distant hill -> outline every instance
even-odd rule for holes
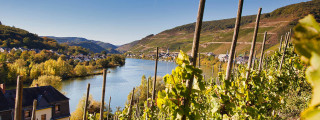
[[[87,38],[73,37],[62,37],[48,36],[44,36],[46,37],[54,39],[58,41],[58,43],[65,43],[71,46],[80,46],[89,49],[94,52],[96,53],[100,53],[102,51],[107,51],[109,53],[120,53],[114,49],[116,49],[118,47],[112,44],[99,41],[91,40],[85,39]]]
[[[258,42],[256,48],[259,51],[261,47],[261,43],[263,38],[263,34],[266,30],[268,33],[268,39],[266,44],[267,48],[278,45],[280,37],[286,33],[291,28],[296,25],[298,20],[303,17],[309,14],[314,14],[318,21],[320,20],[320,0],[314,0],[312,1],[299,3],[290,5],[277,9],[270,13],[263,14],[261,17],[260,26],[257,41]],[[129,43],[119,47],[117,50],[122,51],[127,51],[139,53],[149,53],[154,51],[157,46],[160,50],[164,51],[168,49],[172,52],[176,52],[180,50],[187,52],[191,52],[193,38],[193,34],[195,27],[195,23],[191,23],[185,25],[179,26],[171,29],[165,30],[156,35],[148,36],[140,40]],[[233,18],[220,20],[208,21],[203,22],[202,26],[202,30],[200,40],[200,45],[199,52],[212,52],[216,54],[225,53],[230,49],[232,39],[233,35],[233,30],[235,22],[235,18]],[[241,22],[240,32],[236,52],[241,54],[250,50],[251,44],[255,23],[256,15],[252,15],[248,16],[243,16]]]
[[[124,52],[128,51],[137,44],[138,44],[140,40],[137,40],[132,42],[119,46],[116,50],[120,52]]]

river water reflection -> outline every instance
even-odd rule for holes
[[[110,73],[107,74],[106,88],[105,103],[108,103],[109,97],[110,95],[112,98],[111,103],[111,107],[114,112],[115,108],[119,106],[123,108],[125,103],[127,99],[127,96],[133,87],[139,86],[141,82],[141,78],[144,74],[146,77],[150,76],[154,76],[155,61],[150,60],[146,60],[127,58],[125,66],[107,69]],[[90,93],[95,100],[101,100],[102,86],[102,79],[103,79],[102,75],[97,75],[95,76],[91,76],[89,77],[66,80],[62,82],[62,90],[70,100],[70,112],[73,112],[76,108],[79,101],[84,95],[86,92],[87,84],[89,83],[91,84]],[[157,76],[163,76],[170,73],[177,65],[173,62],[169,62],[159,61],[158,66],[158,71]],[[212,68],[207,67],[203,67],[204,73],[207,76],[212,76]]]

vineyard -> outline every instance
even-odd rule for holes
[[[300,119],[316,119],[320,117],[320,112],[318,107],[320,102],[319,92],[320,88],[319,82],[320,78],[319,62],[320,58],[320,26],[311,14],[299,21],[298,25],[281,37],[279,50],[268,56],[264,56],[264,45],[268,34],[266,31],[259,61],[252,59],[254,49],[256,40],[256,32],[253,41],[248,64],[235,64],[234,55],[237,37],[243,1],[240,0],[238,15],[236,23],[234,36],[226,72],[222,71],[218,73],[218,77],[204,79],[201,68],[196,67],[197,54],[199,43],[199,36],[201,28],[204,0],[200,0],[200,5],[195,33],[192,55],[191,60],[187,54],[181,51],[176,61],[178,65],[171,73],[163,77],[165,88],[162,90],[158,90],[156,99],[150,97],[151,91],[154,92],[155,88],[151,89],[149,86],[156,83],[156,79],[150,84],[151,77],[140,85],[137,90],[133,89],[129,96],[128,103],[122,111],[116,111],[113,119],[180,119],[185,120],[204,119]],[[259,27],[260,8],[257,18],[255,32]],[[142,95],[146,95],[146,99],[140,99]],[[143,90],[148,92],[141,94]]]

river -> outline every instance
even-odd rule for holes
[[[132,88],[140,85],[142,76],[145,75],[146,77],[150,76],[154,76],[155,61],[138,59],[126,58],[126,62],[124,66],[114,68],[110,68],[107,70],[111,72],[107,74],[106,87],[105,104],[109,104],[108,103],[110,95],[112,98],[111,103],[111,107],[114,112],[118,106],[123,108],[127,99],[127,95],[132,91]],[[90,89],[90,93],[95,100],[101,101],[102,88],[102,84],[103,76],[101,75],[92,76],[82,78],[78,78],[62,81],[62,92],[70,99],[69,104],[70,102],[70,112],[73,112],[76,108],[80,99],[84,96],[86,92],[87,84],[90,83],[91,85]],[[163,76],[171,73],[172,69],[174,69],[177,65],[172,62],[158,61],[158,69],[157,76]],[[212,69],[207,67],[203,67],[204,73],[207,76],[212,76]]]

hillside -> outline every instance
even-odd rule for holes
[[[133,47],[138,44],[141,40],[137,40],[132,42],[119,46],[116,50],[120,52],[124,52],[128,51]],[[150,35],[146,37],[142,39],[142,40],[147,38],[151,36]],[[153,34],[152,35],[153,37]]]
[[[28,31],[22,29],[4,25],[0,25],[0,47],[9,48],[17,47],[15,48],[22,47],[28,49],[50,50],[54,50],[65,54],[73,54],[78,53],[87,54],[91,52],[87,49],[81,48],[83,47],[70,46],[63,44],[59,44],[56,40],[49,38],[45,37],[41,37],[35,34]]]
[[[91,40],[85,39],[87,38],[73,37],[61,37],[49,36],[45,36],[54,39],[58,41],[58,43],[65,43],[71,46],[80,46],[89,49],[94,52],[97,53],[99,53],[103,51],[107,51],[109,53],[118,53],[118,51],[114,50],[118,47],[112,44],[99,41]]]
[[[263,37],[263,33],[266,31],[269,33],[267,38],[266,47],[269,48],[273,46],[278,45],[281,35],[286,34],[282,31],[287,31],[291,28],[296,24],[298,19],[307,15],[308,14],[314,14],[319,21],[320,11],[320,0],[314,0],[312,1],[306,2],[290,5],[277,9],[270,13],[263,14],[261,17],[260,26],[257,41],[258,42],[256,46],[258,51],[260,50]],[[169,47],[170,52],[176,52],[180,49],[187,52],[190,52],[192,47],[193,35],[195,23],[191,23],[173,28],[159,33],[153,36],[149,36],[137,41],[132,42],[118,48],[118,50],[125,50],[130,51],[136,53],[145,53],[154,51],[156,47],[160,47],[160,50],[165,50]],[[199,52],[212,52],[218,54],[227,52],[230,48],[233,35],[233,31],[235,20],[235,18],[228,19],[203,22],[201,35],[200,40],[200,45]],[[253,33],[256,15],[251,15],[249,16],[243,16],[242,18],[240,31],[237,48],[237,53],[241,54],[249,51],[251,44]]]
[[[22,29],[4,25],[0,25],[0,47],[6,47],[10,48],[17,47],[22,47],[30,49],[50,49],[57,50],[62,48],[63,47],[59,45],[58,42],[53,39],[48,38],[44,38],[37,36],[39,35],[34,34]]]

